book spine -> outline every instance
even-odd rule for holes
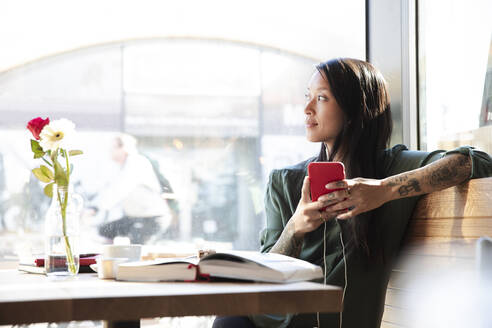
[[[80,257],[79,262],[80,266],[88,266],[96,263],[96,259],[95,256],[91,256],[93,257]],[[44,258],[38,258],[34,260],[35,266],[40,267],[44,266]],[[62,265],[66,262],[66,258],[56,258],[54,259],[55,265]]]

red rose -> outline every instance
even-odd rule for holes
[[[41,138],[39,136],[44,127],[45,126],[49,124],[49,118],[44,119],[44,121],[40,116],[29,121],[27,125],[27,129],[31,131],[31,132],[37,141]]]

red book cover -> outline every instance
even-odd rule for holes
[[[81,267],[84,266],[88,266],[96,263],[96,257],[100,254],[81,254],[79,258],[79,262]],[[39,257],[34,260],[36,266],[39,267],[43,267],[44,265],[44,258]],[[60,260],[65,261],[65,258],[60,258]]]

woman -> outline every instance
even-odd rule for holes
[[[389,98],[383,77],[370,63],[354,59],[335,59],[318,65],[308,85],[305,108],[307,139],[312,142],[322,142],[319,156],[290,167],[273,171],[270,176],[265,199],[267,222],[261,238],[261,252],[274,252],[300,258],[324,267],[326,283],[345,287],[343,314],[331,313],[288,315],[258,315],[247,317],[217,317],[214,327],[240,326],[275,327],[379,327],[384,307],[384,299],[392,263],[397,253],[408,222],[419,195],[451,187],[472,178],[492,176],[492,159],[486,154],[469,147],[461,147],[452,151],[436,151],[431,153],[409,150],[401,144],[387,150],[392,128]],[[343,189],[323,196],[313,203],[310,198],[309,180],[306,176],[308,164],[314,161],[337,161],[345,163],[347,179],[326,185],[327,189],[341,188]]]

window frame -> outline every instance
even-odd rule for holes
[[[394,111],[394,118],[401,116],[401,129],[396,128],[392,137],[392,145],[400,141],[394,136],[399,133],[401,142],[411,149],[417,150],[421,147],[420,142],[419,119],[418,86],[418,0],[366,0],[366,60],[376,66],[387,80],[390,94],[392,107]]]

